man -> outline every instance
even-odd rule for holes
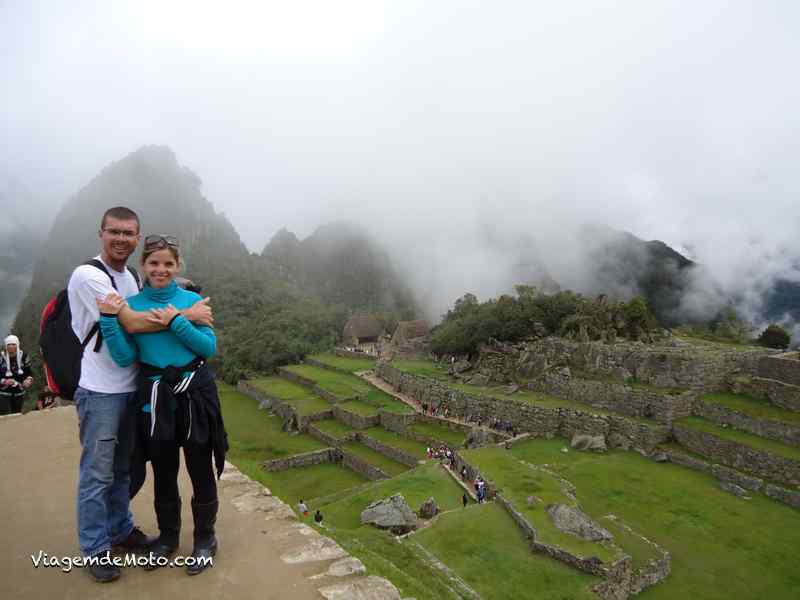
[[[20,413],[24,402],[26,390],[31,387],[33,380],[29,358],[20,348],[19,339],[14,335],[8,335],[4,341],[4,348],[0,355],[0,414],[7,414]]]
[[[133,420],[127,411],[136,387],[137,366],[119,367],[112,359],[106,344],[102,344],[98,352],[94,352],[94,341],[90,341],[83,355],[79,384],[74,396],[79,419],[79,428],[82,451],[80,462],[77,507],[79,544],[85,557],[109,557],[112,546],[132,549],[145,547],[151,540],[135,527],[129,507],[130,477],[130,455],[133,436]],[[96,302],[115,292],[126,298],[138,293],[138,281],[126,267],[127,260],[137,247],[140,237],[140,224],[137,214],[125,206],[108,209],[102,218],[99,234],[102,252],[97,258],[106,268],[114,283],[101,270],[89,265],[81,265],[74,270],[67,287],[72,317],[72,326],[77,338],[83,340],[100,317]],[[135,313],[127,308],[119,315],[123,326],[132,331],[156,330],[159,326],[143,313]],[[120,575],[119,569],[111,564],[90,564],[86,570],[97,582],[115,581]],[[206,299],[183,312],[191,321],[209,324],[213,320]]]

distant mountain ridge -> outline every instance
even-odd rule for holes
[[[405,319],[413,318],[416,309],[412,293],[394,268],[388,254],[365,229],[355,224],[338,222],[320,226],[308,237],[301,241],[295,235],[284,228],[277,232],[263,249],[262,256],[275,263],[287,279],[312,292],[329,304],[341,304],[368,312],[384,310],[396,311]]]

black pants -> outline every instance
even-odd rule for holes
[[[25,397],[24,395],[0,394],[0,415],[19,413],[21,412]]]
[[[179,447],[176,441],[151,442],[158,445],[157,451],[151,461],[154,477],[154,489],[155,501],[159,503],[168,503],[179,500],[178,477],[180,465]],[[200,446],[187,442],[183,448],[186,465],[193,487],[194,502],[203,504],[217,500],[217,493],[216,480],[212,466],[211,444]]]

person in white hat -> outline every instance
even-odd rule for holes
[[[4,341],[3,349],[0,353],[0,414],[21,413],[25,397],[26,390],[31,387],[33,380],[29,358],[21,349],[18,337],[14,335],[8,335]]]

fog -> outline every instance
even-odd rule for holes
[[[326,221],[348,219],[364,224],[383,240],[433,317],[468,290],[483,297],[507,290],[520,268],[517,240],[530,245],[548,272],[563,285],[579,289],[588,278],[583,224],[602,224],[666,242],[708,269],[687,298],[687,311],[701,314],[720,300],[733,299],[747,317],[758,319],[762,293],[779,277],[800,281],[800,254],[797,158],[800,154],[800,87],[795,73],[800,57],[798,2],[677,1],[581,2],[360,1],[316,2],[21,2],[0,1],[0,67],[4,110],[0,111],[0,165],[55,209],[109,163],[146,144],[165,144],[204,181],[204,194],[229,217],[250,249],[257,252],[283,225],[303,237]]]

